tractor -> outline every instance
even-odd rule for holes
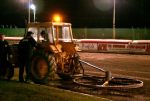
[[[49,82],[50,81],[60,79],[65,80],[69,80],[73,81],[75,85],[83,86],[89,88],[96,88],[101,89],[99,88],[114,89],[125,89],[138,88],[143,86],[143,81],[138,80],[133,78],[123,77],[116,77],[112,76],[110,71],[105,70],[102,68],[80,59],[80,57],[78,53],[79,49],[76,44],[76,40],[73,39],[71,24],[70,23],[58,22],[42,22],[44,23],[36,22],[32,22],[27,24],[26,31],[31,31],[35,34],[33,34],[33,38],[37,41],[37,45],[35,49],[34,50],[30,63],[31,70],[30,74],[31,78],[32,81],[38,84],[48,84]],[[98,73],[102,74],[104,74],[100,76],[88,75],[86,71],[87,67],[93,68],[99,71]],[[16,53],[12,59],[14,64],[17,65],[17,60],[15,56],[16,55],[17,55],[17,44],[14,44],[13,47],[14,53]]]
[[[57,76],[64,79],[68,78],[72,78],[73,76],[82,75],[84,74],[84,70],[82,65],[80,61],[79,60],[79,56],[77,52],[78,51],[78,47],[77,47],[74,39],[73,38],[72,32],[71,25],[70,23],[56,22],[49,22],[37,23],[39,22],[33,23],[32,22],[27,25],[26,31],[31,31],[34,33],[33,36],[34,38],[37,42],[37,47],[34,51],[31,61],[30,65],[31,69],[31,79],[36,83],[44,84],[49,82],[51,80],[56,78]]]

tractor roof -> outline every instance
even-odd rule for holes
[[[71,26],[71,23],[57,22],[36,22],[34,23],[30,23],[26,26],[29,27],[44,27],[57,26]]]

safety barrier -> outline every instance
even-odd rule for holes
[[[106,52],[123,53],[144,54],[150,54],[150,40],[129,40],[113,39],[73,39],[76,40],[78,47],[79,45],[80,50],[90,52]],[[22,38],[23,37],[5,37],[6,40],[9,41],[10,44],[15,44],[19,42]]]
[[[122,53],[129,53],[144,54],[150,54],[150,40],[128,40],[112,39],[78,39],[77,41],[78,47],[79,45],[80,50],[84,51],[93,52],[107,52]]]

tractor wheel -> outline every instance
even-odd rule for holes
[[[80,61],[79,60],[79,55],[76,53],[72,55],[68,61],[68,64],[66,66],[66,71],[65,72],[69,74],[71,76],[84,75],[84,69]]]
[[[83,76],[84,74],[84,69],[80,61],[79,60],[79,55],[75,53],[75,54],[72,55],[74,56],[70,56],[72,57],[68,59],[68,63],[66,64],[65,65],[65,71],[62,73],[58,73],[59,77],[63,79],[63,80],[67,80],[72,79],[79,76]]]
[[[31,75],[31,79],[36,83],[40,84],[44,84],[48,83],[51,79],[54,79],[55,75],[56,64],[55,61],[53,54],[50,54],[42,52],[38,52],[34,53],[34,54],[32,58],[31,67],[31,73],[30,73]]]
[[[70,66],[71,70],[70,71],[72,75],[76,75],[80,74],[84,75],[84,69],[80,61],[79,60],[79,55],[78,54],[74,54],[74,57],[72,58],[70,64],[71,62]]]

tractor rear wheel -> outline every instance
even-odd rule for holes
[[[49,81],[55,77],[55,73],[56,65],[55,60],[53,54],[50,54],[42,52],[38,52],[34,53],[34,54],[32,58],[31,67],[30,65],[31,69],[31,74],[30,72],[31,76],[31,79],[36,83],[41,84],[45,84],[49,82]]]

